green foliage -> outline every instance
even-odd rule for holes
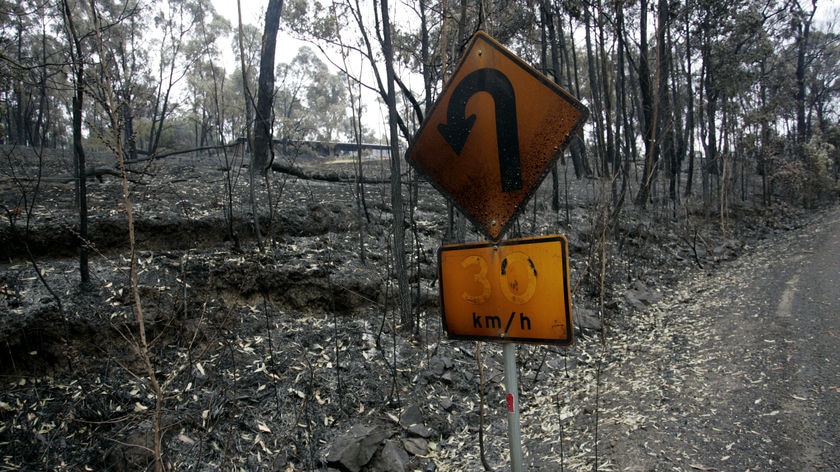
[[[836,177],[837,148],[832,144],[825,141],[820,133],[816,133],[809,142],[803,145],[803,156],[805,172],[805,186],[803,194],[803,202],[806,207],[814,207],[837,198],[838,194],[838,189]]]
[[[776,196],[788,204],[810,208],[834,201],[840,196],[840,187],[838,187],[838,170],[840,166],[840,152],[836,145],[826,140],[822,134],[815,134],[809,142],[794,147],[791,152],[775,155],[771,160],[771,180]]]
[[[772,159],[774,171],[772,175],[771,181],[774,188],[774,193],[783,201],[791,204],[798,205],[802,203],[801,198],[805,184],[805,167],[803,162],[799,160],[783,159]]]
[[[352,131],[349,127],[347,89],[343,75],[331,72],[327,66],[311,48],[303,47],[290,63],[282,63],[277,66],[275,106],[277,136],[282,140],[299,140],[329,142],[350,139]]]

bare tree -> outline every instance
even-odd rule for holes
[[[143,365],[155,402],[152,419],[154,470],[160,472],[164,470],[162,439],[164,426],[162,421],[164,396],[152,360],[151,347],[146,334],[145,318],[138,280],[138,262],[132,202],[126,170],[126,159],[123,130],[125,116],[123,111],[124,107],[115,90],[117,80],[104,64],[110,61],[100,60],[96,72],[99,79],[94,86],[94,90],[91,94],[102,109],[108,120],[108,134],[101,136],[106,145],[115,155],[121,176],[123,206],[126,213],[129,241],[129,284],[133,308],[138,332],[134,347]],[[103,19],[97,7],[96,0],[90,0],[88,7],[92,19],[95,42],[94,50],[100,58],[111,59],[115,54],[107,49],[103,36]],[[115,19],[109,19],[115,23],[126,21],[124,17],[120,16]]]
[[[394,221],[393,226],[393,250],[398,283],[401,319],[402,328],[407,331],[413,331],[415,327],[415,321],[412,310],[405,247],[405,233],[401,170],[401,158],[399,144],[399,130],[398,126],[399,116],[396,105],[394,58],[388,0],[381,0],[380,5],[381,9],[382,21],[376,23],[381,25],[381,45],[385,61],[386,72],[385,85],[386,104],[388,108],[389,122],[389,127],[391,175],[391,203]]]
[[[255,171],[265,176],[273,158],[273,152],[271,152],[272,128],[273,120],[271,111],[273,106],[275,77],[274,76],[276,41],[283,4],[283,0],[269,0],[265,18],[265,26],[262,39],[255,122],[254,131],[253,166]]]
[[[88,247],[88,215],[86,177],[86,159],[85,152],[82,142],[83,137],[82,132],[83,111],[85,92],[85,64],[87,52],[83,44],[83,39],[76,27],[73,10],[68,0],[62,0],[62,10],[64,18],[64,29],[67,36],[71,61],[70,65],[72,72],[74,94],[72,100],[72,125],[74,174],[76,178],[76,195],[79,214],[79,237],[80,241],[79,254],[79,266],[81,285],[88,285],[90,278]]]

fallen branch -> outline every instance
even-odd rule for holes
[[[308,172],[296,167],[275,162],[270,166],[273,171],[290,175],[303,179],[308,180],[331,182],[337,182],[356,183],[359,177],[350,174],[333,172],[324,173]],[[367,184],[389,184],[391,179],[374,179],[363,177],[360,182]]]
[[[88,178],[96,178],[99,182],[103,182],[103,176],[108,175],[113,176],[118,178],[122,178],[122,174],[116,170],[108,168],[101,168],[91,167],[86,169],[85,176]],[[75,181],[77,177],[71,174],[64,174],[59,176],[36,178],[29,178],[21,177],[16,179],[20,181],[37,181],[51,183],[69,183]],[[138,180],[128,179],[131,183],[138,183]],[[142,173],[145,175],[150,175],[146,173]]]
[[[159,154],[152,154],[145,157],[126,161],[126,165],[132,164],[166,158],[178,155],[206,151],[217,150],[239,146],[241,143],[237,141],[233,143],[225,145],[221,145],[207,146],[167,152]]]

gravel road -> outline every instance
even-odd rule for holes
[[[605,469],[638,471],[669,470],[740,471],[793,471],[840,470],[840,300],[840,210],[826,212],[800,230],[778,234],[748,249],[743,257],[723,268],[701,274],[674,291],[640,317],[632,335],[611,345],[611,354],[621,360],[608,370],[602,406],[607,412],[603,427],[606,440],[601,461]]]

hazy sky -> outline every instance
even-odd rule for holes
[[[254,25],[261,33],[264,28],[263,14],[269,0],[240,0],[242,9],[243,23]],[[288,63],[295,56],[299,48],[305,44],[302,42],[289,37],[281,29],[278,35],[278,45],[276,53],[276,63]],[[211,0],[218,14],[229,20],[234,29],[238,23],[237,0]],[[233,52],[228,48],[222,48],[226,63],[231,63],[234,61]]]

